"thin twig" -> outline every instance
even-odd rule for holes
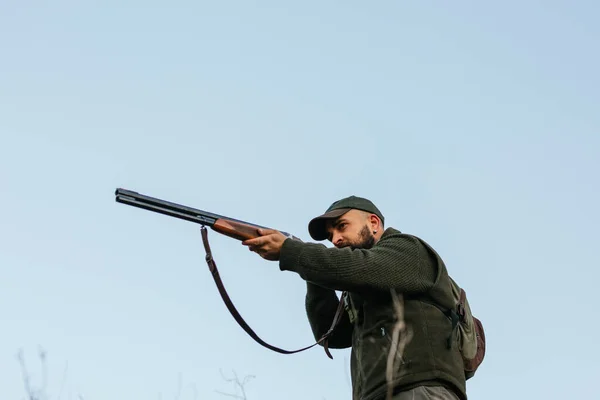
[[[388,355],[387,360],[386,372],[387,392],[386,400],[391,400],[393,395],[395,374],[398,368],[399,363],[402,362],[402,358],[404,350],[407,344],[412,339],[412,334],[408,328],[404,320],[404,305],[403,300],[392,288],[391,292],[394,308],[397,319],[396,323],[394,325],[392,335],[392,341]]]
[[[63,377],[59,393],[57,400],[60,400],[64,387],[65,384],[68,367],[68,362],[65,363],[65,368],[63,372]]]
[[[25,363],[22,349],[19,349],[17,356],[21,366],[23,381],[28,399],[29,400],[37,400],[36,396],[34,394],[30,384],[30,380]]]
[[[38,353],[40,358],[42,370],[42,384],[41,393],[45,393],[46,392],[47,384],[47,370],[46,355],[46,351],[40,346],[38,349]]]
[[[219,370],[224,380],[228,382],[233,382],[241,391],[242,395],[226,393],[225,392],[215,391],[220,394],[236,398],[243,400],[247,400],[245,390],[245,386],[250,378],[255,378],[255,375],[248,375],[244,377],[243,381],[240,381],[239,377],[235,371],[233,371],[234,378],[226,378],[221,370]],[[237,389],[236,392],[237,394]]]

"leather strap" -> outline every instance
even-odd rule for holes
[[[244,320],[238,312],[226,291],[219,273],[209,245],[206,226],[202,226],[201,231],[206,254],[206,261],[223,301],[234,318],[238,323],[256,342],[269,349],[276,352],[286,354],[291,354],[303,351],[322,343],[325,351],[328,357],[333,359],[328,346],[328,341],[335,328],[341,319],[343,312],[343,295],[339,304],[330,328],[317,342],[309,346],[295,350],[285,350],[269,344],[262,340],[250,327]]]

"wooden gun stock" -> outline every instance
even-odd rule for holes
[[[225,218],[220,218],[215,221],[211,227],[215,231],[238,240],[242,241],[254,238],[259,236],[257,231],[260,227],[254,225],[227,219]]]

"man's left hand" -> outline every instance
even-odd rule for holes
[[[263,258],[267,260],[274,261],[279,260],[281,248],[287,237],[277,230],[265,229],[258,229],[257,231],[260,236],[256,238],[246,240],[242,242],[242,244],[249,247],[249,250],[257,253]]]

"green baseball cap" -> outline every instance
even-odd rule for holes
[[[353,209],[365,211],[377,215],[384,223],[384,217],[378,208],[368,199],[353,195],[339,200],[331,204],[325,213],[314,218],[309,222],[308,229],[311,236],[314,240],[327,240],[328,234],[325,228],[327,220],[337,218],[340,216]]]

